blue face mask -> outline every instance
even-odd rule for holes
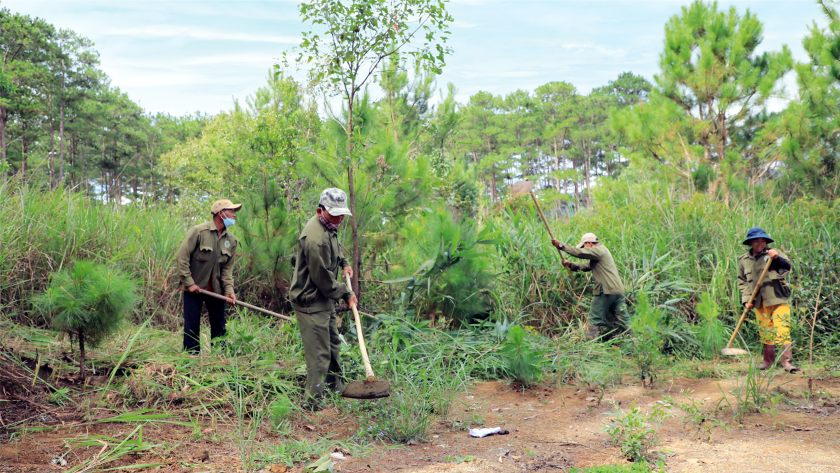
[[[235,219],[233,218],[223,217],[223,223],[227,229],[228,228],[229,228],[235,224]]]

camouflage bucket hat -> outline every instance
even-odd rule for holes
[[[323,207],[331,216],[340,216],[342,215],[353,216],[347,205],[347,198],[346,194],[343,190],[335,188],[328,188],[323,191],[320,196],[319,205]]]

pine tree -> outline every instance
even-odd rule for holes
[[[97,346],[108,336],[118,329],[126,313],[134,310],[138,300],[136,283],[118,270],[89,261],[77,261],[70,270],[62,270],[53,274],[48,287],[45,292],[35,297],[33,306],[42,313],[53,317],[53,328],[68,334],[71,338],[75,337],[79,345],[80,361],[79,379],[85,380],[85,365],[86,347]]]

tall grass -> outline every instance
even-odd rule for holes
[[[697,194],[686,198],[656,180],[623,179],[603,180],[594,190],[594,208],[552,222],[553,233],[561,240],[575,244],[584,232],[594,232],[613,254],[625,284],[632,310],[638,290],[644,289],[658,305],[671,302],[666,309],[673,322],[699,323],[703,319],[696,307],[700,294],[707,293],[718,308],[718,319],[731,326],[740,314],[741,306],[737,280],[737,259],[746,249],[742,242],[747,230],[755,226],[762,226],[777,241],[773,246],[784,251],[793,260],[794,272],[789,279],[793,287],[792,307],[813,308],[812,298],[822,274],[832,272],[828,268],[840,261],[840,205],[836,202],[803,199],[787,202],[756,188],[729,207],[707,195]],[[531,209],[523,205],[506,214],[492,216],[496,227],[506,229],[497,240],[498,253],[495,270],[502,285],[497,296],[499,317],[526,316],[547,333],[574,320],[585,319],[590,296],[589,273],[575,273],[573,281],[569,281],[539,219]],[[831,337],[839,325],[826,308],[817,324],[818,337]],[[705,351],[711,357],[720,335],[718,327],[711,327]],[[756,344],[759,337],[753,323],[749,323],[741,330],[748,343]],[[840,279],[835,277],[831,282],[829,293],[840,293]],[[794,330],[795,341],[807,343],[805,331]],[[667,253],[669,260],[652,266],[651,260]],[[643,285],[649,277],[657,284]]]
[[[43,325],[46,321],[30,310],[28,302],[33,292],[43,290],[51,273],[66,267],[76,260],[87,259],[119,267],[143,283],[140,290],[144,304],[144,317],[153,316],[158,323],[173,324],[172,314],[178,301],[174,285],[174,255],[184,234],[184,224],[177,218],[173,218],[168,208],[135,205],[123,206],[103,203],[66,190],[43,191],[24,187],[15,187],[15,181],[0,185],[0,208],[4,216],[0,233],[0,271],[5,277],[0,289],[1,310],[20,322],[33,325]]]

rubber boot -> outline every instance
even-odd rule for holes
[[[600,326],[588,324],[586,328],[586,335],[587,341],[592,341],[596,339],[600,336],[600,332],[599,327]]]
[[[792,348],[791,344],[785,344],[780,357],[780,361],[782,366],[787,372],[792,373],[797,373],[798,369],[793,365],[791,361],[792,357]]]
[[[759,366],[759,370],[765,370],[771,367],[775,362],[776,354],[775,345],[763,344],[763,351],[762,349],[763,357],[763,362]]]

